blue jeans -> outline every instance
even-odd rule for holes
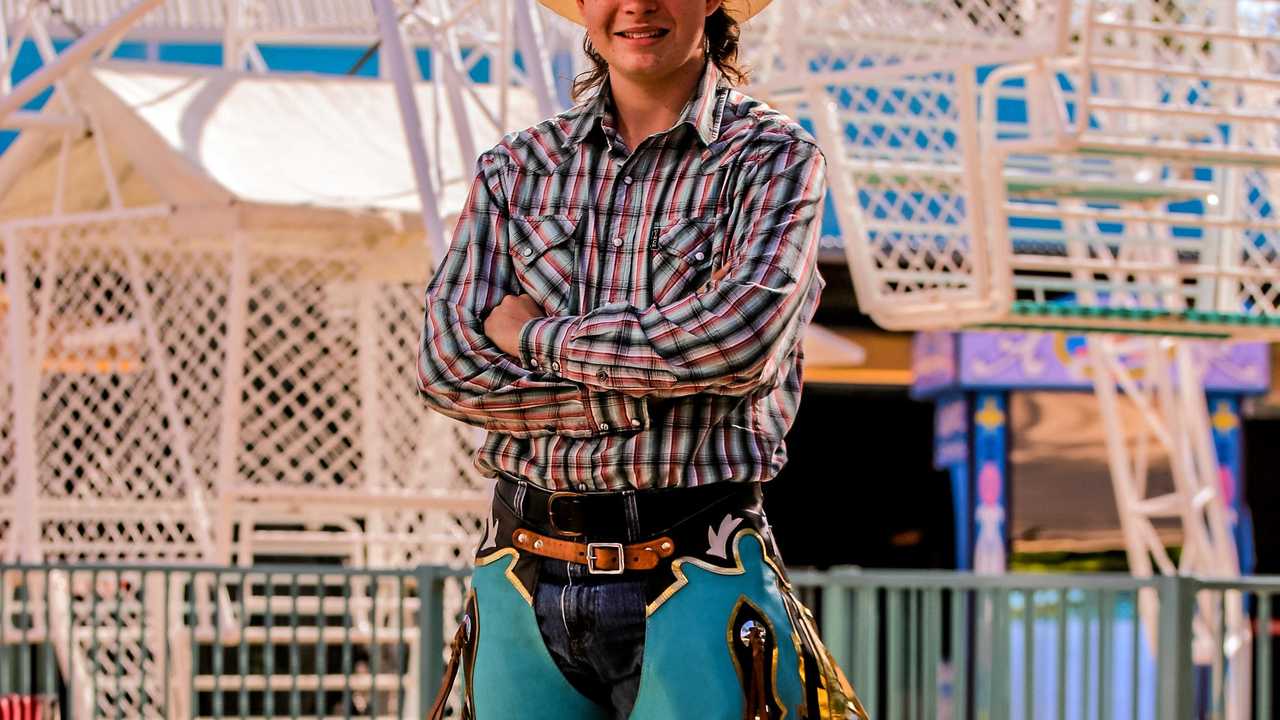
[[[616,720],[627,720],[635,702],[641,677],[646,625],[644,582],[627,575],[589,575],[584,566],[557,560],[544,559],[534,600],[534,611],[547,649],[567,681],[580,693],[609,711]]]

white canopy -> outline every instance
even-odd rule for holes
[[[112,149],[113,162],[129,205],[166,203],[181,207],[204,207],[236,204],[250,209],[251,222],[279,225],[302,221],[299,209],[379,217],[418,228],[419,207],[411,164],[391,83],[367,78],[305,74],[256,74],[197,67],[113,62],[94,66],[72,81],[77,100],[101,126]],[[57,135],[27,132],[0,161],[0,191],[6,192],[2,215],[13,218],[48,214],[56,178]],[[474,169],[474,158],[462,158],[451,115],[429,82],[416,87],[430,157],[445,181],[437,189],[447,226],[461,210]],[[106,209],[104,186],[87,138],[72,149],[64,211]],[[498,90],[491,86],[476,86],[465,96],[477,148],[488,148],[503,136],[485,109],[498,107]],[[510,89],[508,125],[521,128],[539,120],[534,101],[527,92]],[[129,186],[135,182],[131,169],[145,181],[146,188]]]

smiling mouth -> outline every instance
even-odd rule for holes
[[[615,33],[617,36],[630,39],[643,39],[658,38],[667,35],[669,31],[665,29],[654,29],[656,30],[636,31],[624,31]]]

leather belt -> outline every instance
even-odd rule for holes
[[[525,528],[518,528],[511,534],[514,547],[539,556],[586,565],[590,574],[618,574],[632,570],[651,570],[657,567],[661,559],[669,557],[675,552],[675,543],[670,537],[660,537],[644,542],[626,545],[616,542],[595,542],[581,543],[549,537]]]
[[[702,486],[624,491],[569,492],[548,490],[501,473],[494,492],[526,525],[545,533],[563,538],[623,540],[628,521],[628,506],[632,505],[639,521],[637,537],[651,537],[666,534],[667,530],[695,514],[724,502],[751,503],[759,494],[759,484],[726,482]]]

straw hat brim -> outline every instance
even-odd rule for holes
[[[745,22],[768,6],[772,0],[724,0],[724,6],[730,16],[739,22]],[[578,9],[576,0],[539,0],[541,4],[565,18],[579,25],[585,25],[584,19]]]

